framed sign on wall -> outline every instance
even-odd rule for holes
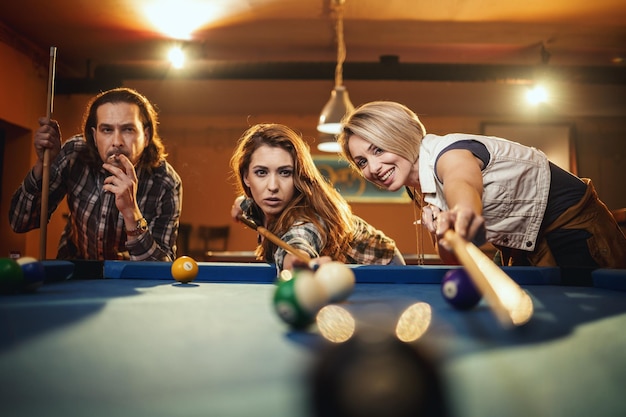
[[[360,202],[405,203],[411,201],[404,188],[400,190],[393,192],[378,188],[377,186],[369,182],[350,166],[346,160],[338,156],[328,156],[314,155],[313,157],[315,164],[322,174],[326,177],[348,202]]]
[[[573,125],[560,123],[548,124],[488,123],[482,124],[482,134],[488,136],[496,136],[520,143],[524,145],[534,147],[544,152],[550,161],[562,168],[574,174],[577,174],[577,162],[575,142],[573,136]]]

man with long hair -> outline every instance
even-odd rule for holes
[[[9,219],[12,229],[19,234],[39,227],[41,215],[51,216],[63,198],[67,198],[70,213],[59,243],[57,259],[91,259],[95,260],[118,259],[171,261],[175,259],[176,241],[182,205],[182,183],[180,177],[166,159],[167,154],[157,130],[158,123],[157,112],[147,98],[132,89],[117,88],[97,94],[88,104],[84,117],[82,134],[73,137],[62,144],[60,128],[57,122],[46,117],[39,118],[40,126],[33,137],[38,159],[12,197]],[[49,213],[41,213],[42,182],[44,152],[47,148],[50,159]]]

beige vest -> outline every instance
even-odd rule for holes
[[[419,165],[419,178],[425,201],[438,207],[442,210],[449,210],[443,196],[443,183],[436,177],[434,165],[437,157],[442,150],[453,143],[462,140],[475,140],[485,145],[491,156],[489,162],[482,172],[483,178],[482,213],[486,223],[486,238],[491,244],[527,251],[533,251],[537,242],[537,238],[546,208],[550,184],[550,172],[548,158],[539,150],[500,138],[465,134],[451,134],[443,136],[429,134],[424,137],[420,148]]]

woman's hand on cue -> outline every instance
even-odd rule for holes
[[[334,261],[330,256],[325,256],[311,259],[308,263],[292,254],[287,253],[283,261],[283,269],[293,270],[294,269],[310,269],[317,270],[320,265]],[[308,256],[305,251],[299,251],[302,253]]]
[[[467,241],[471,241],[475,240],[484,242],[485,238],[485,221],[483,217],[469,206],[463,206],[457,205],[450,210],[438,213],[436,220],[436,234],[439,240],[439,244],[449,250],[451,249],[448,244],[443,238],[446,231],[450,229],[455,230],[458,235]]]
[[[245,196],[240,196],[235,199],[233,204],[231,208],[231,216],[233,220],[236,223],[240,223],[239,216],[243,214],[243,210],[241,208],[241,203],[245,200]]]

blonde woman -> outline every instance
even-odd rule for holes
[[[579,178],[553,164],[541,151],[501,138],[459,133],[441,136],[427,133],[417,115],[404,105],[395,102],[379,101],[365,104],[356,109],[343,120],[343,132],[337,137],[344,155],[365,178],[383,188],[393,191],[406,187],[422,210],[422,222],[433,235],[440,239],[448,229],[454,229],[459,235],[478,244],[490,242],[500,250],[504,265],[626,268],[626,239],[606,206],[600,201],[590,180]],[[453,262],[454,258],[439,239],[439,253],[444,262]]]

